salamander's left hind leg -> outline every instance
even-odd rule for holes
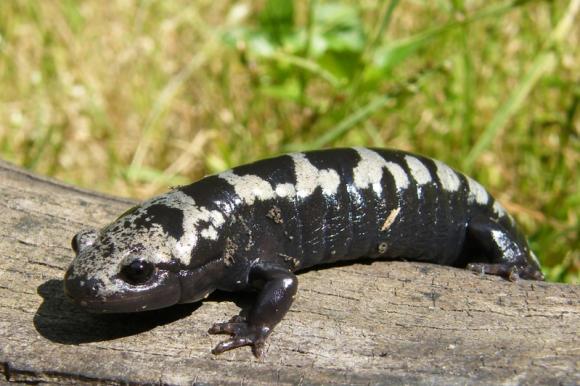
[[[469,270],[483,274],[487,274],[500,276],[506,278],[511,281],[515,281],[519,279],[519,275],[515,266],[505,263],[470,263],[465,267]]]
[[[473,271],[488,274],[501,276],[511,281],[515,281],[520,278],[535,280],[543,280],[543,276],[536,258],[527,246],[526,241],[518,236],[513,230],[507,229],[498,223],[484,218],[474,218],[468,227],[468,242],[472,242],[476,244],[476,248],[485,261],[473,261],[467,264],[466,268]]]

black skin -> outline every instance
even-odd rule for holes
[[[212,334],[228,334],[232,337],[216,346],[212,353],[218,354],[237,347],[250,345],[257,358],[262,355],[264,343],[276,324],[280,322],[292,304],[297,288],[297,279],[293,271],[321,264],[364,257],[373,257],[390,260],[399,258],[462,267],[476,272],[500,276],[513,281],[519,278],[543,280],[542,272],[530,262],[528,243],[508,217],[499,218],[492,212],[493,198],[486,206],[466,203],[467,185],[461,174],[461,189],[454,193],[443,191],[436,181],[423,188],[423,200],[419,202],[413,185],[401,193],[394,192],[392,177],[384,170],[383,193],[378,199],[368,191],[353,188],[352,169],[359,160],[351,149],[307,153],[309,161],[319,169],[330,168],[337,170],[341,178],[339,192],[334,196],[324,196],[320,189],[309,197],[289,204],[287,200],[256,202],[252,207],[238,206],[236,212],[245,222],[232,225],[228,231],[230,239],[239,237],[239,245],[248,245],[248,231],[255,238],[252,248],[244,250],[241,261],[250,265],[247,285],[252,286],[257,280],[264,283],[247,318],[236,316],[228,322],[214,324],[208,331]],[[259,162],[234,169],[238,175],[248,174],[257,175],[275,184],[284,182],[295,183],[291,167],[284,165],[289,159],[279,158]],[[509,246],[517,256],[509,261],[490,235],[492,231],[501,232],[509,239]],[[379,230],[390,210],[398,206],[402,208],[397,220],[386,233]],[[405,166],[402,159],[406,153],[395,151],[380,151],[384,158]],[[417,156],[429,169],[432,176],[436,176],[435,168],[430,160]],[[240,277],[232,272],[232,276],[225,275],[225,289]],[[277,220],[271,208],[277,208],[282,217]],[[298,264],[288,262],[288,256],[297,257]],[[386,252],[379,248],[383,241],[389,245]],[[357,194],[363,199],[359,204],[352,198]],[[260,257],[260,264],[251,264],[255,257]],[[419,210],[426,215],[420,218],[415,213]]]
[[[406,188],[397,191],[395,177],[383,168],[379,193],[356,185],[353,169],[359,164],[360,156],[354,149],[335,149],[305,153],[307,160],[318,170],[328,169],[337,173],[341,180],[335,193],[325,194],[320,186],[308,195],[257,200],[250,205],[243,202],[230,184],[218,176],[211,176],[178,189],[195,200],[196,205],[221,212],[228,219],[220,229],[217,241],[200,239],[193,252],[192,266],[184,267],[173,266],[166,279],[182,288],[179,303],[197,301],[215,289],[229,291],[258,290],[256,301],[246,317],[236,316],[227,322],[214,324],[208,331],[212,334],[230,334],[230,338],[217,345],[212,352],[217,354],[249,344],[257,358],[263,354],[265,341],[290,308],[297,291],[297,279],[293,272],[322,264],[359,259],[363,257],[391,260],[403,259],[465,268],[483,274],[497,275],[513,281],[519,279],[544,280],[541,272],[531,255],[527,242],[509,216],[496,214],[492,197],[484,205],[468,200],[469,189],[466,177],[458,173],[459,187],[456,191],[446,191],[437,176],[437,166],[431,159],[415,155],[427,169],[431,177],[430,182],[419,185],[413,177],[404,157],[410,153],[395,150],[373,149],[386,160],[400,166],[408,177],[409,182]],[[286,155],[235,168],[233,172],[239,176],[251,175],[260,177],[274,187],[284,183],[297,187],[293,158]],[[151,216],[170,234],[178,236],[183,233],[171,210],[156,206]],[[161,304],[164,293],[152,299],[150,303]],[[72,293],[75,285],[72,280],[67,292]],[[505,241],[498,246],[497,234]]]

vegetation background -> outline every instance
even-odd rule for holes
[[[158,0],[58,1],[2,0],[0,7],[0,157],[38,172],[81,186],[119,195],[142,198],[239,164],[291,150],[356,145],[402,148],[438,158],[478,179],[515,215],[542,261],[550,281],[580,282],[579,224],[580,192],[578,179],[580,72],[580,1],[473,0],[297,1]]]

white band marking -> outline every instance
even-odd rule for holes
[[[471,178],[466,176],[467,182],[468,182],[469,190],[468,200],[470,203],[475,202],[481,205],[487,204],[489,200],[489,196],[484,187],[476,181]]]
[[[355,150],[359,153],[360,159],[357,165],[353,170],[354,182],[358,189],[365,189],[371,185],[376,194],[380,194],[382,191],[381,181],[383,176],[383,169],[386,168],[394,178],[396,188],[397,192],[408,187],[409,183],[409,179],[406,173],[400,165],[387,161],[377,153],[369,149],[357,147]]]
[[[448,166],[442,162],[437,160],[433,160],[436,165],[437,169],[437,176],[439,179],[443,188],[448,191],[458,191],[460,184],[460,180],[456,173]]]
[[[418,185],[424,185],[430,182],[432,182],[432,178],[430,173],[427,167],[418,159],[410,155],[406,155],[405,160],[413,178],[414,178]]]
[[[500,249],[503,253],[504,258],[509,262],[515,261],[516,257],[516,252],[511,244],[510,240],[504,232],[498,230],[494,230],[491,232],[495,243]]]
[[[310,196],[315,191],[317,187],[321,187],[323,194],[328,195],[336,194],[340,182],[340,178],[337,172],[332,169],[318,169],[309,161],[303,153],[294,153],[290,155],[294,162],[295,173],[296,177],[296,193],[298,197],[302,198]]]

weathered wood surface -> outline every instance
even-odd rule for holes
[[[129,206],[131,202],[85,191],[32,175],[5,163],[0,163],[0,373],[0,381],[83,383],[153,382],[175,384],[207,383],[246,384],[310,384],[314,383],[363,384],[580,384],[580,287],[523,281],[514,284],[495,277],[483,277],[458,269],[402,262],[376,262],[371,265],[359,264],[308,272],[300,275],[300,290],[294,306],[272,335],[265,359],[255,360],[247,347],[214,357],[209,350],[222,338],[206,334],[212,322],[225,320],[249,304],[250,296],[217,295],[200,305],[185,305],[142,314],[93,316],[76,309],[62,294],[62,276],[72,257],[69,241],[75,232],[85,226],[102,226]]]

